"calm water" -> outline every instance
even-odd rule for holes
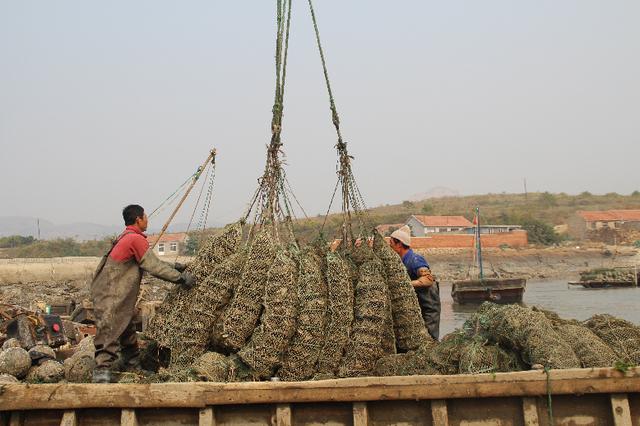
[[[608,313],[640,325],[640,288],[610,289],[584,289],[580,287],[569,287],[566,281],[528,281],[524,297],[524,303],[530,306],[536,306],[554,311],[564,318],[572,318],[580,320],[584,320],[597,313]],[[440,291],[442,307],[440,336],[444,336],[462,325],[467,318],[476,310],[478,306],[453,304],[450,283],[442,283]]]

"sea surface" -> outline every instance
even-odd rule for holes
[[[555,312],[564,318],[570,318],[584,320],[597,313],[607,313],[640,325],[640,288],[606,289],[586,289],[574,286],[568,287],[567,280],[561,281],[556,280],[552,281],[528,281],[524,297],[524,304],[530,306],[537,306]],[[442,283],[440,290],[442,308],[440,328],[440,337],[445,335],[460,327],[477,309],[478,305],[462,305],[454,304],[451,295],[451,283]]]

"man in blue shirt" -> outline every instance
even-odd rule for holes
[[[391,247],[402,259],[417,295],[423,319],[430,335],[438,341],[441,306],[439,294],[439,286],[437,281],[431,272],[429,265],[424,257],[411,249],[411,241],[410,228],[406,225],[391,234],[390,243]]]

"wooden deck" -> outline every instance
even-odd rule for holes
[[[472,375],[342,379],[311,382],[201,383],[174,383],[145,385],[123,384],[100,385],[88,384],[61,384],[39,385],[13,384],[0,385],[0,425],[250,425],[447,425],[583,425],[640,425],[640,368],[633,368],[623,373],[613,369],[582,369],[542,371]]]

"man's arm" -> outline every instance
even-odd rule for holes
[[[181,272],[170,264],[160,260],[155,255],[152,250],[148,250],[142,258],[139,264],[142,269],[155,277],[171,282],[181,284],[186,287],[189,288],[193,286],[194,282],[193,276],[186,272]]]
[[[425,267],[420,267],[417,271],[418,279],[410,281],[414,288],[423,288],[432,286],[435,281],[435,279],[429,268]]]

